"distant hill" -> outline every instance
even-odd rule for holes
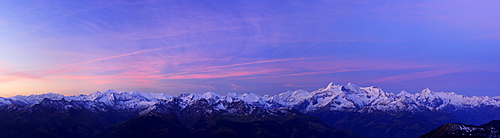
[[[499,138],[500,136],[500,120],[494,120],[490,122],[479,126],[468,125],[456,123],[450,123],[440,126],[439,128],[435,129],[428,133],[424,134],[421,138],[438,138],[442,137],[445,138],[449,137],[449,138],[453,137],[458,138],[462,137],[464,138],[468,138],[472,137],[477,138]]]

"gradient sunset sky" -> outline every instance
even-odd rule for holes
[[[303,89],[310,91],[325,87],[328,83],[343,84],[350,82],[362,86],[378,86],[387,92],[399,93],[402,89],[414,94],[426,88],[436,91],[456,92],[463,95],[500,96],[500,1],[414,0],[391,1],[323,0],[312,1],[272,0],[177,0],[159,1],[155,0],[139,1],[90,0],[76,1],[13,1],[0,1],[0,97],[46,93],[51,92],[68,95],[85,94],[111,89],[127,91],[160,92],[175,95],[188,92],[197,93],[211,91],[221,94],[229,92],[251,92],[259,94],[275,94],[289,90]]]

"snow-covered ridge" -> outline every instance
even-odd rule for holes
[[[500,98],[496,97],[478,96],[466,97],[468,96],[458,95],[452,92],[434,92],[428,89],[425,89],[419,93],[411,94],[404,91],[398,94],[388,93],[384,92],[378,87],[373,86],[367,87],[361,87],[351,83],[344,85],[335,85],[331,83],[326,87],[310,92],[304,90],[288,91],[275,95],[266,95],[262,96],[252,93],[245,93],[241,94],[233,93],[229,93],[226,95],[219,95],[213,92],[209,92],[202,94],[187,93],[176,97],[171,95],[159,93],[130,92],[111,90],[103,92],[97,92],[87,95],[66,96],[59,94],[50,93],[38,95],[22,96],[17,96],[5,98],[0,97],[0,109],[11,105],[28,106],[40,103],[43,99],[57,100],[64,100],[69,102],[78,103],[78,108],[86,108],[92,111],[105,111],[109,109],[133,111],[141,111],[153,109],[155,104],[161,102],[178,101],[179,106],[183,108],[201,99],[206,99],[210,104],[214,104],[222,102],[235,102],[242,101],[251,105],[267,109],[274,109],[282,107],[289,107],[304,113],[326,108],[333,111],[370,112],[376,110],[384,111],[389,113],[403,111],[416,112],[426,110],[462,109],[489,106],[500,107]],[[225,109],[224,105],[218,105],[216,109]]]

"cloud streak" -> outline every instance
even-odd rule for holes
[[[229,65],[217,66],[208,67],[201,70],[203,70],[216,69],[232,67],[248,65],[258,64],[269,63],[277,62],[292,61],[303,60],[314,59],[325,58],[323,57],[305,57],[303,58],[294,58],[280,59],[264,60],[251,62],[241,63],[233,64]]]
[[[143,53],[150,52],[158,51],[163,50],[169,49],[178,48],[186,46],[187,45],[178,45],[174,46],[168,46],[151,49],[148,49],[136,51],[124,54],[113,56],[101,58],[95,59],[89,61],[76,63],[71,64],[60,67],[61,68],[66,68],[79,65],[89,64],[95,62],[107,60],[129,56]]]
[[[404,81],[413,80],[419,79],[426,78],[443,75],[465,71],[466,70],[460,69],[441,69],[437,70],[427,71],[411,73],[409,74],[399,75],[387,77],[377,79],[368,81],[368,82],[381,83],[392,83]]]
[[[259,75],[270,74],[274,74],[278,72],[284,71],[286,70],[280,69],[268,69],[268,70],[248,71],[249,70],[231,71],[222,71],[206,73],[200,74],[202,73],[195,73],[182,75],[178,75],[170,76],[162,78],[163,79],[207,79],[220,78],[237,77],[244,76]]]

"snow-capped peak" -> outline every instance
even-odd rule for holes
[[[330,82],[325,89],[328,89],[335,86],[333,82]]]
[[[349,82],[346,86],[345,84],[345,88],[355,91],[359,90],[361,88],[359,86],[353,83]]]
[[[420,92],[423,94],[430,94],[434,92],[432,91],[428,88],[426,88]]]
[[[305,90],[297,90],[295,91],[287,91],[279,94],[272,97],[272,100],[276,101],[278,103],[285,106],[291,106],[299,104],[301,102],[302,102],[311,96],[311,93]]]
[[[341,93],[342,93],[342,92],[341,88],[344,86],[340,85],[335,85],[332,83],[330,83],[327,87],[318,89],[318,90],[311,92],[311,96],[320,95],[327,95],[331,96],[333,95],[337,95]]]
[[[242,94],[238,94],[233,98],[235,98],[239,99],[248,103],[263,103],[261,104],[266,103],[264,102],[268,100],[266,99],[262,99],[264,98],[254,93],[244,93]]]
[[[405,97],[410,94],[411,93],[409,93],[404,90],[403,90],[395,96],[400,97]]]
[[[327,87],[319,89],[318,91],[331,91],[337,89],[341,87],[341,85],[336,85],[332,83],[334,82],[330,82],[327,86]]]
[[[207,99],[214,99],[215,100],[220,99],[221,96],[213,92],[209,91],[210,92],[207,92],[203,94],[202,93],[202,97],[203,97]]]

